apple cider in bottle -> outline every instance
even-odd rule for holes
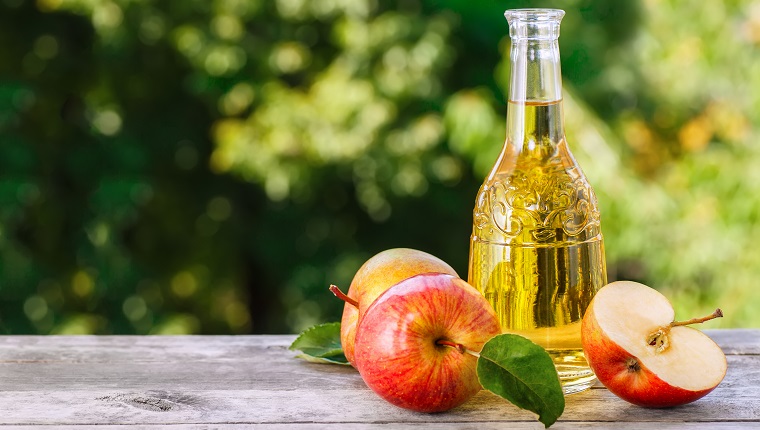
[[[564,14],[561,10],[537,9],[507,10],[511,41],[511,67],[506,140],[499,158],[478,192],[475,206],[469,265],[469,282],[478,289],[494,307],[504,332],[522,335],[544,347],[554,359],[565,394],[584,390],[593,384],[595,377],[584,357],[581,345],[581,320],[596,291],[606,283],[606,266],[597,200],[593,190],[570,151],[565,138],[562,107],[562,89],[558,43],[560,21]]]

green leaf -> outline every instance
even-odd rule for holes
[[[562,415],[565,405],[565,399],[553,361],[546,351],[540,346],[521,336],[509,334],[503,334],[494,337],[484,345],[477,363],[477,372],[481,385],[486,389],[504,398],[519,407],[537,413],[541,422],[548,428]]]
[[[349,364],[343,352],[340,340],[340,323],[336,322],[317,325],[309,328],[300,334],[290,346],[289,350],[298,350],[303,353],[296,356],[311,362],[321,363],[340,364],[348,365]]]

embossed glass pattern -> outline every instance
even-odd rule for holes
[[[505,332],[521,334],[546,348],[553,357],[566,393],[583,390],[593,384],[594,376],[583,356],[580,339],[580,323],[586,308],[598,289],[606,283],[604,251],[597,200],[593,190],[565,141],[561,94],[561,80],[558,43],[560,21],[564,13],[557,10],[527,9],[506,12],[512,39],[510,88],[507,121],[507,137],[502,152],[478,193],[474,211],[470,255],[469,282],[481,291],[494,307]]]

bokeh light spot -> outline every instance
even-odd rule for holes
[[[47,314],[49,309],[46,300],[38,295],[35,295],[28,298],[24,303],[23,308],[24,312],[28,318],[32,321],[38,321],[44,318]]]
[[[108,136],[112,136],[118,133],[122,126],[122,120],[119,114],[112,110],[104,110],[96,113],[92,121],[92,125],[101,133]]]
[[[240,39],[244,33],[244,28],[239,18],[233,15],[228,15],[218,15],[212,19],[211,26],[215,34],[217,34],[220,38],[234,41]]]
[[[432,163],[431,168],[437,179],[446,184],[455,184],[459,182],[462,176],[462,167],[459,161],[453,157],[444,155],[437,158]]]
[[[225,197],[221,196],[217,196],[210,200],[207,206],[207,214],[212,220],[220,222],[226,220],[230,215],[232,211],[232,207],[230,201]]]
[[[98,247],[104,246],[108,242],[110,234],[110,229],[108,224],[101,222],[96,224],[93,228],[87,229],[87,234],[92,244]]]
[[[235,301],[228,304],[225,308],[225,319],[227,323],[233,330],[238,331],[247,327],[250,323],[250,315],[246,306],[242,303],[238,301]]]
[[[269,198],[274,201],[281,201],[288,197],[290,190],[290,182],[286,173],[280,170],[275,170],[266,178],[265,185],[265,190]]]
[[[80,297],[84,297],[88,296],[93,292],[94,288],[94,281],[90,275],[85,270],[80,270],[73,276],[72,281],[72,290],[76,295]]]
[[[140,40],[147,44],[153,44],[159,41],[164,36],[166,29],[165,21],[158,15],[148,15],[142,19],[140,23],[139,34]]]
[[[51,12],[57,10],[61,5],[63,1],[61,0],[37,0],[36,4],[38,9],[43,12]]]
[[[105,29],[112,29],[117,27],[122,23],[123,17],[122,9],[116,4],[112,2],[103,2],[94,8],[92,18],[93,24],[96,28]]]
[[[175,314],[168,318],[163,322],[159,324],[150,331],[150,334],[167,335],[181,335],[194,334],[198,332],[200,328],[200,323],[197,317],[189,314]]]
[[[57,39],[54,36],[45,34],[41,36],[35,41],[33,49],[35,54],[42,59],[50,59],[56,56],[58,53],[59,48]]]
[[[220,109],[225,115],[231,116],[240,114],[252,104],[255,95],[253,87],[249,84],[244,82],[236,85],[226,94],[221,98],[219,103]]]
[[[298,42],[286,42],[278,45],[274,48],[270,60],[270,64],[273,69],[282,73],[293,73],[301,70],[309,64],[311,57],[310,52],[306,46]]]
[[[64,335],[82,335],[93,334],[99,331],[106,323],[105,318],[93,315],[79,314],[68,318],[59,325],[53,329],[51,334]]]
[[[182,26],[175,30],[174,39],[178,50],[188,57],[193,57],[201,52],[204,46],[204,40],[203,33],[197,28],[188,25],[186,26]]]
[[[171,291],[177,296],[183,298],[187,298],[196,293],[198,286],[197,280],[193,274],[188,271],[182,271],[174,276],[171,281]]]
[[[294,19],[300,17],[304,15],[306,11],[306,5],[308,4],[308,0],[277,0],[276,6],[279,13],[282,18],[290,19]]]
[[[122,309],[126,317],[132,321],[136,321],[141,319],[146,316],[148,309],[146,303],[144,299],[138,296],[129,296],[123,303]]]
[[[206,71],[213,76],[221,76],[238,71],[245,63],[246,59],[246,54],[241,48],[229,46],[218,46],[210,50],[206,58],[204,64]]]

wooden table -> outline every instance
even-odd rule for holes
[[[433,428],[438,429],[543,428],[532,413],[517,408],[484,390],[462,406],[446,413],[424,414],[403,410],[386,403],[367,388],[356,371],[349,367],[308,363],[298,359],[287,348],[294,336],[182,336],[178,337],[96,336],[0,336],[0,424],[60,426],[174,425],[209,428],[230,427],[274,429],[288,428],[313,429],[341,427],[355,429],[380,428],[388,429]],[[564,414],[552,428],[649,428],[654,429],[685,428],[760,428],[760,330],[706,330],[727,354],[729,368],[724,382],[708,396],[692,404],[666,410],[643,409],[619,400],[602,386],[568,397]]]

